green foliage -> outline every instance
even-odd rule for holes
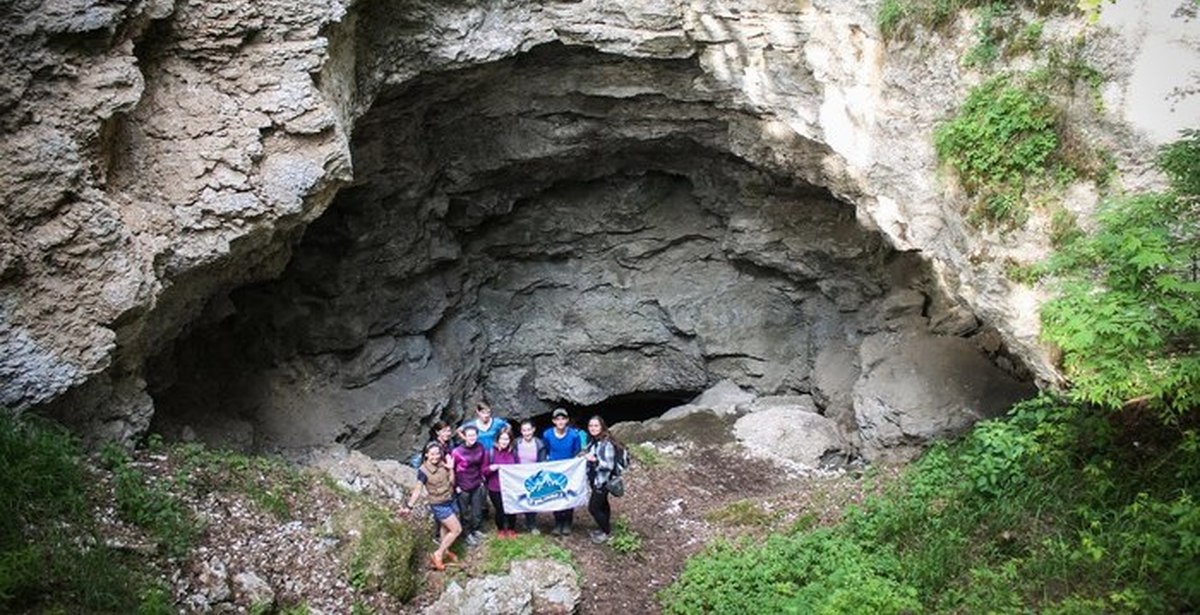
[[[1073,397],[1108,408],[1118,408],[1133,399],[1143,400],[1169,420],[1200,405],[1200,202],[1196,191],[1200,184],[1200,133],[1189,131],[1181,141],[1165,148],[1159,161],[1172,181],[1172,191],[1111,199],[1099,210],[1097,233],[1068,243],[1051,261],[1048,269],[1059,276],[1057,296],[1042,308],[1043,336],[1063,349],[1063,366],[1072,383]]]
[[[161,549],[170,557],[182,557],[187,554],[200,530],[198,523],[187,510],[181,500],[166,486],[146,475],[133,464],[127,453],[115,445],[110,444],[103,450],[102,459],[113,473],[113,484],[119,512],[122,518],[149,531]]]
[[[612,549],[625,555],[630,555],[639,552],[642,546],[642,537],[635,531],[623,520],[616,520],[613,524],[613,532],[608,544]]]
[[[934,137],[936,150],[940,160],[955,170],[969,194],[981,196],[990,218],[1002,220],[1014,217],[1021,207],[1021,199],[1029,177],[1044,172],[1058,145],[1056,122],[1057,110],[1045,94],[1015,82],[1012,77],[1003,75],[994,78],[973,89],[956,116],[936,129]]]
[[[979,9],[994,15],[1003,12],[1010,12],[1019,7],[1033,10],[1040,15],[1054,13],[1065,14],[1077,11],[1076,0],[884,0],[877,14],[877,21],[884,39],[889,41],[910,38],[920,30],[935,31],[944,30],[955,23],[960,13],[970,9]],[[997,46],[1008,36],[1003,32],[992,32],[988,31],[980,40],[990,40]],[[1022,36],[1029,34],[1023,30]]]
[[[1006,419],[986,422],[958,443],[935,445],[883,494],[850,511],[841,525],[767,537],[766,541],[719,542],[689,561],[678,581],[661,595],[666,613],[749,612],[855,613],[860,612],[1193,612],[1200,603],[1200,507],[1196,500],[1200,474],[1200,440],[1194,430],[1180,431],[1155,422],[1128,421],[1120,426],[1086,408],[1044,398],[1017,405]]]
[[[340,513],[333,524],[348,541],[347,556],[350,585],[360,591],[385,591],[403,601],[413,597],[419,588],[419,571],[424,555],[417,549],[418,531],[411,525],[398,522],[390,511],[365,501],[356,501]]]
[[[96,482],[86,469],[78,444],[59,427],[33,418],[17,419],[0,407],[0,529],[0,612],[123,612],[151,614],[173,612],[168,593],[154,581],[148,563],[103,546],[90,517],[93,495],[88,488]]]
[[[562,562],[576,569],[576,564],[570,551],[552,542],[544,536],[523,534],[509,540],[487,540],[483,561],[483,571],[488,574],[506,573],[512,561],[529,559],[550,559]]]
[[[872,552],[863,544],[825,529],[820,529],[804,534],[768,537],[765,542],[718,542],[707,547],[702,554],[689,560],[679,579],[660,595],[666,613],[894,613],[917,612],[920,608],[915,589],[895,581],[897,562],[885,553]]]

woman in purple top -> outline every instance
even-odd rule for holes
[[[546,461],[547,452],[545,443],[535,435],[535,427],[531,421],[525,419],[520,426],[520,438],[515,441],[514,448],[518,462],[522,464]],[[525,527],[527,532],[534,535],[541,534],[536,524],[537,513],[529,512],[525,514]]]
[[[480,531],[484,493],[484,468],[488,452],[478,442],[477,430],[472,424],[463,429],[464,443],[453,450],[452,455],[457,496],[462,516],[463,530],[467,543],[472,546],[477,545],[484,537]]]
[[[496,437],[495,443],[490,452],[487,469],[487,484],[488,494],[496,514],[497,535],[501,538],[512,538],[516,536],[516,515],[504,513],[499,473],[500,466],[517,463],[517,456],[512,445],[511,429],[504,429]]]

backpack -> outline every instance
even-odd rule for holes
[[[620,476],[624,470],[628,468],[631,462],[631,456],[627,448],[618,443],[616,440],[609,438],[614,450],[614,467],[612,471],[612,476]]]
[[[614,450],[614,466],[610,474],[607,486],[607,491],[612,495],[616,497],[622,497],[624,494],[624,485],[622,475],[623,471],[630,465],[631,458],[628,449],[618,443],[614,440],[610,439],[612,445]]]

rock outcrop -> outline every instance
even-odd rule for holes
[[[1052,385],[1058,376],[1037,339],[1036,292],[1005,280],[1005,261],[1027,261],[1047,248],[1038,224],[1005,237],[971,228],[962,217],[962,197],[936,176],[930,134],[978,75],[957,63],[957,51],[970,44],[970,28],[888,47],[879,39],[873,2],[545,2],[475,3],[134,1],[109,4],[50,0],[24,3],[0,14],[3,44],[0,202],[0,406],[40,409],[77,426],[88,438],[130,440],[157,420],[161,429],[234,435],[249,448],[300,449],[339,443],[384,455],[407,449],[433,417],[457,415],[467,400],[485,396],[510,414],[534,414],[554,403],[593,404],[622,395],[669,392],[690,397],[724,378],[758,395],[810,393],[851,442],[883,446],[907,441],[910,422],[959,425],[908,394],[931,384],[886,382],[896,357],[872,352],[874,335],[924,341],[915,347],[983,356],[959,336],[988,335],[1008,373]],[[1085,49],[1115,76],[1107,98],[1126,96],[1145,37],[1113,33]],[[1138,182],[1150,141],[1124,124],[1126,106],[1116,104],[1094,132]],[[989,384],[962,383],[965,416],[985,415],[995,407]],[[1060,18],[1046,32],[1067,40],[1089,25]],[[905,417],[895,432],[883,428],[877,409]],[[1075,206],[1085,211],[1096,196],[1083,190]]]

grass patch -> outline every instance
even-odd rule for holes
[[[0,496],[0,612],[107,612],[172,613],[168,591],[157,583],[151,563],[133,554],[105,547],[93,524],[90,511],[98,494],[91,491],[98,480],[85,467],[83,453],[76,440],[54,424],[32,418],[17,419],[0,407]]]
[[[669,458],[653,446],[645,443],[629,446],[629,451],[630,455],[637,464],[648,469],[666,467],[669,463]]]
[[[351,586],[360,591],[384,591],[405,602],[417,593],[420,581],[419,571],[423,563],[423,552],[417,548],[419,529],[414,525],[399,522],[389,510],[361,499],[355,499],[333,519],[334,531],[347,542],[344,560],[348,562],[348,576]]]
[[[113,485],[119,513],[123,519],[148,531],[164,554],[177,558],[185,556],[190,550],[201,529],[198,521],[192,516],[175,492],[186,486],[180,478],[167,484],[148,476],[134,465],[128,453],[117,444],[108,444],[101,454],[103,465],[113,473]]]
[[[734,527],[768,527],[778,520],[779,514],[765,510],[757,501],[749,500],[740,500],[728,504],[705,514],[704,519],[711,523]]]
[[[514,538],[505,540],[487,540],[483,561],[483,574],[500,574],[507,573],[513,561],[532,559],[549,559],[561,562],[570,566],[578,572],[578,568],[570,551],[552,542],[544,536],[521,534]]]
[[[261,510],[281,521],[289,521],[292,516],[292,502],[303,498],[308,491],[309,479],[300,470],[278,458],[259,456],[251,456],[229,451],[209,449],[200,444],[177,444],[172,450],[180,460],[180,466],[177,474],[181,481],[185,479],[200,493],[219,491],[244,494]]]

